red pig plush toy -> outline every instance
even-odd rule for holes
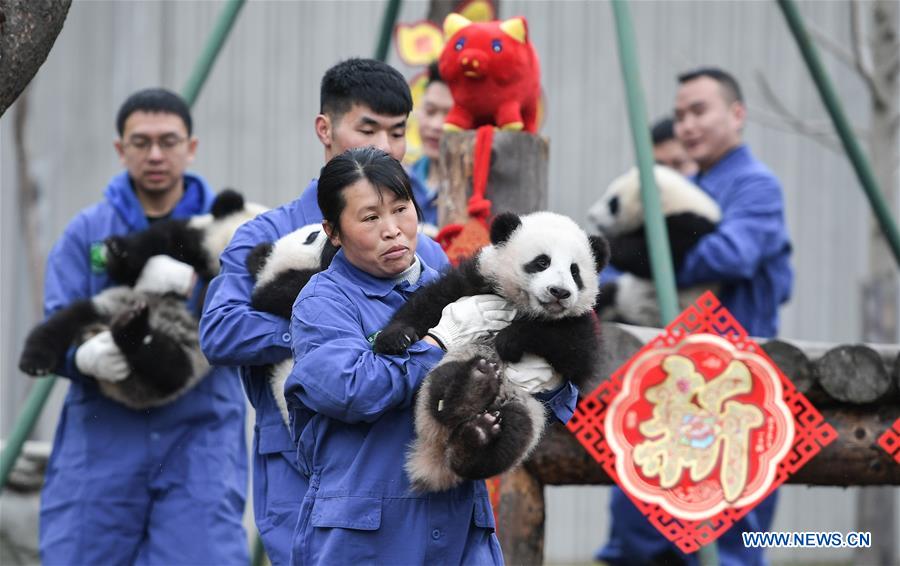
[[[439,72],[453,94],[454,104],[445,121],[444,129],[453,131],[473,129],[485,125],[494,125],[505,130],[523,130],[534,133],[537,126],[538,101],[540,96],[540,75],[538,57],[527,37],[527,22],[522,16],[500,21],[473,23],[461,15],[452,13],[444,20],[445,45],[439,59]]]

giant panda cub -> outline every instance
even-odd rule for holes
[[[314,274],[328,267],[337,249],[331,244],[320,223],[303,226],[272,243],[261,243],[254,247],[246,258],[246,268],[255,281],[250,305],[257,310],[271,313],[290,320],[293,305],[302,288]],[[283,391],[285,382],[293,366],[293,361],[290,357],[273,365],[269,372],[269,384],[284,421],[288,425],[288,413]]]
[[[499,474],[523,461],[540,440],[546,421],[542,404],[503,376],[507,362],[518,362],[526,352],[545,358],[555,372],[581,386],[593,377],[599,353],[599,339],[593,309],[598,291],[597,274],[606,264],[610,252],[603,237],[588,237],[571,219],[546,211],[521,216],[511,213],[499,214],[491,226],[491,244],[438,280],[415,293],[377,337],[374,346],[376,353],[399,354],[439,322],[444,306],[462,297],[493,292],[509,300],[517,310],[515,321],[494,336],[485,336],[481,342],[449,350],[423,381],[417,397],[415,411],[416,437],[405,466],[414,488],[420,491],[439,491],[451,488],[464,479],[480,479]]]
[[[239,225],[265,210],[263,206],[245,202],[241,194],[227,189],[216,197],[210,213],[186,219],[159,221],[142,231],[120,236],[110,236],[105,242],[106,268],[110,279],[120,285],[106,289],[90,299],[76,301],[55,313],[32,330],[26,339],[19,363],[21,371],[34,376],[46,375],[61,365],[70,346],[80,344],[101,331],[110,330],[114,341],[129,362],[131,373],[126,379],[116,382],[96,380],[102,394],[134,409],[143,409],[167,404],[189,390],[208,372],[209,366],[199,347],[197,318],[188,311],[184,298],[171,294],[161,295],[132,289],[148,259],[155,255],[165,254],[192,266],[204,281],[208,281],[219,272],[218,258]]]
[[[611,255],[609,264],[623,272],[622,276],[602,287],[596,310],[602,319],[656,327],[661,325],[660,313],[650,267],[638,171],[633,169],[612,182],[603,195],[589,210],[588,219],[610,239]],[[675,272],[679,270],[686,254],[703,236],[713,231],[721,218],[720,207],[709,195],[678,172],[665,166],[655,165],[654,172],[667,229]],[[678,290],[678,300],[682,309],[693,303],[708,289],[716,289],[717,285],[705,284]]]

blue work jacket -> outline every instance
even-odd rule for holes
[[[437,204],[438,190],[436,187],[430,187],[425,183],[428,177],[431,164],[430,158],[424,156],[413,163],[410,169],[410,176],[412,183],[412,187],[415,198],[423,214],[423,221],[436,227],[438,226],[438,208]]]
[[[55,528],[41,531],[42,552],[52,547],[60,537],[71,539],[76,530],[107,551],[107,559],[116,562],[115,528],[83,534],[95,522],[86,515],[106,516],[106,521],[115,521],[118,506],[137,505],[137,493],[148,498],[153,489],[185,489],[198,501],[227,501],[239,530],[220,530],[212,522],[206,527],[211,537],[194,541],[195,548],[180,548],[180,557],[205,556],[225,560],[225,554],[211,553],[204,547],[217,538],[243,533],[240,523],[244,505],[247,467],[244,434],[245,403],[239,385],[221,368],[215,368],[191,390],[166,406],[137,411],[102,396],[94,379],[80,374],[74,364],[74,347],[57,373],[72,380],[60,415],[42,497],[42,522]],[[45,282],[45,313],[49,315],[77,300],[90,298],[113,284],[106,274],[101,252],[105,238],[148,228],[148,222],[126,172],[112,178],[101,202],[83,210],[71,221],[49,254]],[[201,176],[185,174],[185,194],[171,214],[172,218],[185,218],[209,211],[214,195]],[[237,541],[220,547],[236,549],[226,558],[229,563],[247,558],[246,542]],[[87,560],[83,554],[69,554],[67,561]],[[129,528],[140,532],[143,518]],[[178,524],[178,516],[169,517],[173,527]],[[58,559],[45,554],[44,561]],[[197,533],[195,525],[185,531]],[[70,550],[60,550],[61,557]]]
[[[784,202],[781,185],[773,173],[754,157],[744,144],[724,156],[712,168],[692,179],[718,203],[722,211],[722,219],[715,231],[703,237],[686,256],[677,277],[679,287],[714,281],[724,282],[718,297],[751,336],[774,337],[779,327],[778,307],[790,298],[793,282],[793,271],[790,263],[791,247],[784,217]]]
[[[484,481],[466,481],[457,487],[440,493],[418,494],[412,492],[403,465],[413,435],[413,395],[427,372],[442,359],[443,351],[420,340],[399,356],[381,356],[372,351],[374,336],[417,289],[439,277],[425,262],[418,283],[394,285],[391,280],[375,278],[351,265],[340,251],[328,270],[314,276],[301,293],[294,307],[291,328],[295,365],[285,387],[300,468],[311,478],[295,531],[293,563],[298,564],[349,564],[366,563],[405,564],[499,564],[503,562]]]
[[[256,415],[253,456],[253,495],[255,520],[268,555],[274,565],[287,563],[290,555],[290,540],[302,498],[308,487],[307,479],[297,468],[294,445],[269,386],[266,365],[280,362],[291,357],[291,333],[288,320],[252,308],[250,302],[254,282],[245,265],[247,254],[259,243],[272,242],[305,225],[322,222],[322,215],[317,202],[317,181],[313,180],[299,198],[263,214],[241,226],[220,258],[221,270],[209,287],[200,328],[201,348],[211,363],[223,366],[222,370],[231,373],[233,381],[239,375]],[[437,242],[419,234],[416,251],[425,262],[443,271],[450,264]]]

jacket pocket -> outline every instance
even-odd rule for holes
[[[340,497],[326,497],[316,498],[311,512],[310,523],[313,527],[340,528],[371,531],[380,529],[382,504],[381,498],[371,497],[362,497],[342,496]]]

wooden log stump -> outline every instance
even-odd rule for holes
[[[896,391],[900,392],[900,355],[898,355],[893,365],[893,377]]]
[[[813,363],[819,384],[830,397],[840,402],[859,404],[871,403],[880,399],[893,390],[893,381],[881,356],[873,348],[856,343],[855,345],[842,345],[831,349]]]
[[[829,403],[830,399],[826,392],[819,386],[817,375],[806,353],[799,347],[786,341],[777,339],[772,339],[760,344],[762,348],[772,360],[791,381],[799,391],[805,395],[815,406],[819,407]]]
[[[815,380],[809,360],[801,349],[785,341],[774,339],[760,345],[763,349],[781,370],[793,383],[798,390],[805,394],[813,387]]]
[[[543,487],[536,478],[522,466],[503,475],[500,486],[500,506],[498,536],[506,563],[518,565],[540,565],[543,559],[544,522],[545,514]]]
[[[545,138],[522,132],[494,131],[491,164],[487,185],[486,198],[492,201],[492,211],[494,215],[508,211],[524,214],[548,208],[548,168],[549,144]],[[441,141],[441,157],[439,171],[444,187],[438,198],[439,224],[443,226],[449,223],[464,223],[467,219],[467,204],[472,191],[473,150],[475,141],[475,131],[445,132]]]

